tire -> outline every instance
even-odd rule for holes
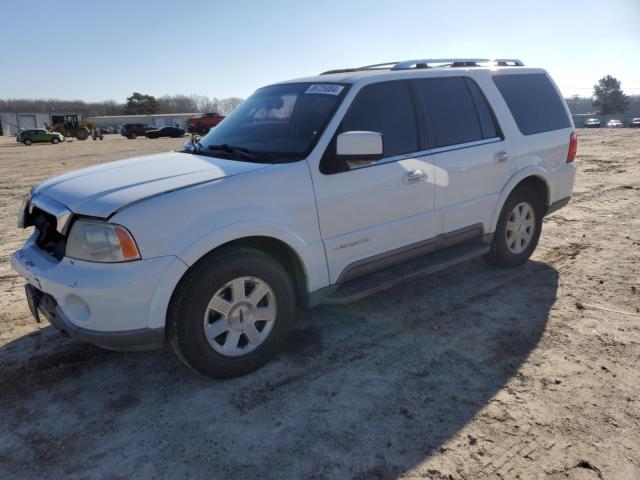
[[[28,139],[24,140],[24,145],[28,146],[32,145],[32,140]]]
[[[258,250],[247,248],[237,248],[209,255],[196,264],[181,281],[172,298],[167,318],[167,337],[174,351],[181,360],[196,372],[212,378],[231,378],[245,375],[258,369],[274,357],[284,342],[295,313],[295,295],[291,280],[281,264],[270,256]],[[265,321],[258,318],[274,318]]]
[[[58,137],[53,137],[51,141],[52,145],[53,143],[54,145],[59,143],[60,141]]]
[[[512,267],[522,264],[530,258],[538,243],[542,228],[542,220],[544,212],[543,202],[533,188],[522,186],[512,192],[507,199],[502,209],[493,238],[490,251],[484,256],[490,263],[502,267]]]
[[[86,140],[89,136],[89,132],[87,129],[83,128],[78,128],[75,133],[75,137],[79,140]]]
[[[128,134],[127,138],[130,139],[135,139],[137,138],[137,134],[134,132],[132,132]]]

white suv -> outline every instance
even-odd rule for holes
[[[537,245],[544,216],[568,203],[573,188],[577,142],[571,116],[556,86],[544,70],[524,67],[519,60],[456,59],[452,60],[417,60],[335,71],[260,88],[201,141],[185,145],[185,150],[110,163],[56,177],[34,188],[25,201],[18,221],[21,227],[36,226],[29,241],[11,257],[14,269],[27,279],[27,297],[34,316],[44,313],[50,323],[81,340],[112,349],[146,349],[170,343],[180,358],[196,371],[214,377],[233,377],[253,371],[269,360],[284,341],[296,307],[356,300],[405,280],[481,255],[500,267],[525,263]]]

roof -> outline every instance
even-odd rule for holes
[[[388,77],[399,78],[410,76],[417,73],[440,72],[453,69],[476,70],[523,70],[524,63],[516,59],[458,59],[430,59],[408,60],[400,62],[391,62],[360,67],[331,70],[315,76],[305,77],[278,83],[312,82],[319,82],[354,83],[363,79],[380,80]]]

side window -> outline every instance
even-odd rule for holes
[[[480,123],[483,136],[484,139],[494,138],[503,136],[499,128],[498,128],[494,113],[487,101],[486,98],[476,83],[476,82],[469,78],[465,78],[466,83],[473,98]]]
[[[489,137],[485,137],[474,100],[466,81],[463,77],[447,77],[415,80],[420,98],[420,102],[426,114],[427,122],[431,125],[433,132],[435,147],[442,147],[481,140],[485,138],[495,137],[495,126],[493,134],[489,128]]]
[[[493,80],[506,102],[522,134],[528,135],[566,128],[571,126],[563,101],[545,73],[536,74],[508,74],[494,75]]]
[[[351,131],[370,131],[382,133],[383,138],[384,158],[412,152],[418,151],[418,135],[413,102],[408,83],[404,81],[391,81],[365,86],[360,90],[343,119],[336,134]],[[342,172],[364,163],[357,160],[349,161],[337,157],[335,135],[326,150],[321,163],[320,170],[326,174]]]

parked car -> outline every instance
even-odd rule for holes
[[[621,121],[616,119],[612,119],[608,121],[607,126],[609,128],[622,128],[623,126],[623,125]]]
[[[600,128],[601,124],[600,120],[597,118],[590,118],[586,120],[585,125],[586,128]]]
[[[150,138],[171,137],[176,138],[184,136],[186,130],[176,127],[172,127],[168,126],[166,127],[162,127],[158,129],[150,130],[146,131],[145,134],[146,137]]]
[[[135,123],[137,124],[127,124],[123,125],[121,131],[121,135],[126,137],[129,139],[134,139],[140,136],[144,136],[148,130],[154,130],[156,127],[146,124]]]
[[[213,127],[217,126],[225,117],[215,112],[210,113],[206,113],[199,117],[195,117],[187,120],[187,129],[189,133],[204,135]]]
[[[640,118],[633,118],[630,124],[630,127],[633,128],[640,128]]]
[[[65,137],[61,133],[55,132],[49,132],[44,129],[21,129],[16,136],[17,143],[22,143],[26,145],[30,145],[33,143],[48,143],[57,144],[65,141]]]
[[[27,280],[27,299],[32,312],[79,340],[114,349],[160,348],[167,340],[182,361],[200,373],[214,377],[233,377],[254,371],[273,357],[285,340],[297,307],[353,301],[389,288],[401,281],[424,275],[479,256],[500,267],[514,267],[527,261],[535,249],[541,233],[543,217],[568,204],[574,183],[577,138],[567,105],[546,70],[524,67],[520,60],[464,60],[412,60],[382,67],[339,70],[260,88],[203,139],[186,144],[184,150],[104,164],[45,181],[30,192],[20,210],[19,226],[36,226],[26,245],[12,255],[12,267]]]

